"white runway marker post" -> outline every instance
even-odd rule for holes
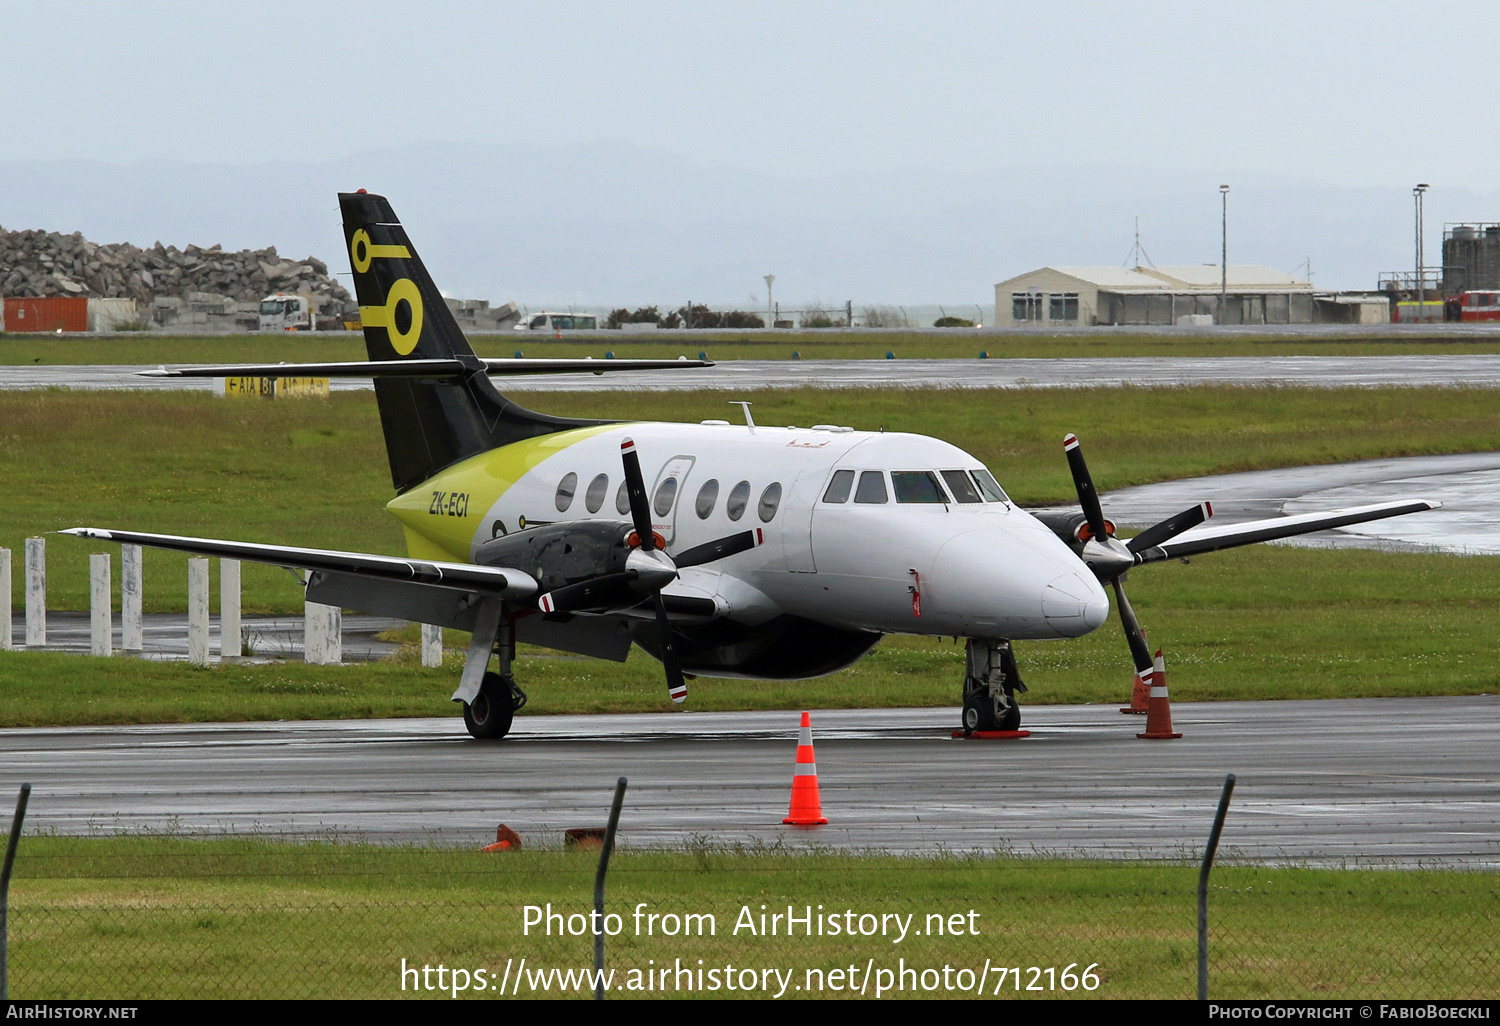
[[[108,657],[112,655],[112,637],[113,631],[112,612],[111,558],[108,553],[92,553],[90,559],[90,654],[97,657]]]
[[[220,559],[220,577],[221,639],[220,650],[221,658],[237,658],[241,656],[243,647],[241,623],[241,564],[239,560]]]
[[[121,550],[121,651],[136,652],[144,651],[142,607],[143,567],[142,546],[135,544],[122,544]]]
[[[304,659],[306,663],[317,665],[338,665],[341,661],[342,610],[338,607],[309,602],[305,602],[305,615]]]
[[[209,559],[201,557],[193,557],[188,560],[188,659],[191,664],[209,666],[209,616],[210,602],[209,579]]]
[[[14,648],[13,637],[12,606],[13,598],[11,560],[11,551],[6,548],[0,548],[0,650],[10,650]]]
[[[421,665],[428,668],[436,668],[441,667],[443,658],[442,643],[442,628],[436,625],[423,623],[421,627]]]
[[[47,627],[46,622],[46,592],[45,547],[44,539],[38,537],[25,539],[26,576],[26,647],[31,648],[44,648],[46,644]]]

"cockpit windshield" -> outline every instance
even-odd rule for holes
[[[283,313],[285,309],[285,305],[284,301],[278,300],[263,300],[260,305],[259,311],[261,315],[278,315]]]
[[[978,485],[986,501],[993,502],[1010,502],[1008,496],[988,470],[983,468],[972,471],[975,481]]]
[[[897,503],[946,503],[948,499],[933,473],[928,471],[891,471],[891,477]]]

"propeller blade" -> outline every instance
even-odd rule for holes
[[[543,595],[538,600],[538,604],[544,613],[563,612],[579,609],[633,605],[641,601],[641,597],[630,586],[639,576],[634,570],[603,575],[577,584],[565,586]]]
[[[1154,670],[1154,661],[1138,622],[1121,583],[1117,577],[1112,583],[1117,599],[1117,603],[1123,628],[1130,648],[1136,672],[1145,680],[1149,679]]]
[[[678,568],[696,566],[733,555],[756,547],[759,543],[759,532],[752,529],[693,547],[675,555],[672,559]]]
[[[669,695],[674,703],[683,703],[687,696],[687,685],[679,664],[672,637],[670,624],[662,595],[659,591],[654,595],[657,624],[660,634],[661,657],[667,679]]]
[[[621,444],[621,454],[632,522],[640,542],[641,549],[648,552],[655,549],[648,501],[638,456],[633,439],[627,437]]]
[[[1213,515],[1211,503],[1205,502],[1183,511],[1153,526],[1125,543],[1131,553],[1136,553],[1159,545],[1177,535],[1204,522]]]
[[[1108,537],[1104,518],[1098,496],[1085,462],[1077,436],[1070,433],[1065,437],[1064,446],[1081,506],[1091,532],[1095,539],[1103,540]]]

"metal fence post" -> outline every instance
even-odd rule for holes
[[[615,836],[628,779],[622,776],[618,778],[595,879],[595,1000],[604,1000],[604,889],[609,860],[613,849]]]
[[[23,782],[19,793],[3,864],[0,868],[0,1000],[8,1000],[8,892],[16,852],[32,785]]]
[[[1236,779],[1235,774],[1227,774],[1202,865],[1198,885],[1198,999],[1205,1002],[1208,998],[1208,915],[1207,892],[1208,880]]]

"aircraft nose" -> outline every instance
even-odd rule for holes
[[[1052,580],[1042,592],[1042,612],[1049,626],[1063,637],[1081,637],[1099,627],[1107,618],[1109,610],[1108,598],[1094,576],[1086,571],[1064,573]]]

